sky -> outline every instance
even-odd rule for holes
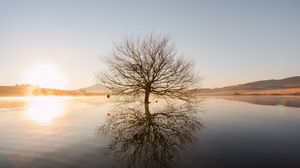
[[[41,65],[52,64],[67,81],[66,88],[75,89],[89,86],[97,82],[96,75],[104,66],[100,58],[109,55],[113,45],[128,35],[138,35],[153,32],[168,36],[173,40],[179,52],[195,62],[196,69],[204,79],[201,86],[213,88],[266,79],[278,79],[293,76],[300,75],[300,1],[284,0],[235,0],[209,0],[205,1],[197,0],[193,1],[157,0],[116,1],[62,0],[24,0],[20,1],[8,0],[0,0],[0,85],[12,85],[24,83],[24,77],[32,68]]]

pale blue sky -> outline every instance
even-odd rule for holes
[[[138,1],[128,1],[122,0],[118,1],[58,0],[38,0],[34,1],[28,0],[17,1],[9,0],[0,0],[0,85],[13,85],[22,82],[25,71],[38,64],[50,63],[58,67],[68,80],[68,88],[78,88],[87,86],[96,82],[95,74],[101,67],[100,57],[109,54],[113,43],[118,41],[127,34],[136,35],[152,31],[171,36],[178,48],[179,52],[194,59],[198,70],[206,79],[202,82],[203,87],[218,87],[263,79],[282,78],[300,74],[300,1],[252,0],[229,1],[225,0],[189,1],[185,0],[179,1],[164,0]]]

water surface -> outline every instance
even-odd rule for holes
[[[174,152],[174,167],[300,167],[300,159],[299,155],[300,147],[300,118],[299,97],[295,96],[284,97],[280,96],[260,96],[242,97],[237,98],[213,97],[205,98],[199,106],[200,112],[198,114],[203,126],[200,131],[195,132],[194,140],[177,153]],[[105,137],[98,137],[97,128],[105,123],[107,115],[115,104],[105,97],[40,97],[18,98],[0,98],[0,167],[117,167],[122,165],[122,160],[117,161],[106,153],[108,143]],[[259,103],[263,101],[269,103]]]

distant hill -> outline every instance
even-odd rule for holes
[[[32,85],[18,85],[14,86],[0,86],[0,96],[93,96],[102,95],[104,94],[96,93],[88,93],[84,91],[78,90],[64,90],[56,89],[44,88],[40,88],[36,86]]]
[[[205,95],[227,95],[248,94],[280,94],[278,95],[285,94],[290,94],[294,95],[296,94],[300,94],[300,76],[294,76],[296,77],[292,77],[283,79],[274,80],[276,79],[258,81],[242,84],[213,89],[206,88],[202,89],[197,89],[198,93]],[[92,86],[80,89],[80,90],[85,92],[88,93],[109,93],[112,91],[100,84],[94,84]]]
[[[229,86],[220,88],[212,89],[207,88],[194,90],[201,95],[300,95],[300,76],[296,76],[288,78],[275,80],[276,79],[268,80],[264,80],[241,84],[233,86]],[[30,85],[1,86],[0,87],[0,96],[52,96],[52,95],[57,96],[91,96],[106,95],[104,94],[113,92],[100,84],[94,84],[94,85],[84,88],[76,90],[64,90],[45,88],[39,88],[38,86]]]
[[[275,80],[276,79],[258,81],[242,84],[213,89],[199,89],[198,92],[202,94],[215,95],[230,94],[228,95],[236,94],[234,95],[241,94],[292,94],[300,94],[300,76],[294,76],[296,77],[292,77],[283,79],[279,79]]]
[[[300,76],[295,76],[297,77],[292,77],[283,79],[275,80],[274,79],[270,80],[266,80],[253,82],[240,85],[236,86],[237,88],[252,89],[260,90],[261,89],[265,90],[266,89],[277,89],[294,88],[299,88],[300,86]]]
[[[112,92],[112,91],[108,89],[104,86],[100,84],[94,84],[94,85],[84,88],[80,89],[81,91],[85,91],[87,93],[108,93]]]

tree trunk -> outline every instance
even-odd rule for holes
[[[149,108],[149,102],[150,104],[149,99],[150,92],[148,91],[146,91],[145,94],[144,104],[145,110],[145,114],[148,119],[150,119],[151,116]]]

